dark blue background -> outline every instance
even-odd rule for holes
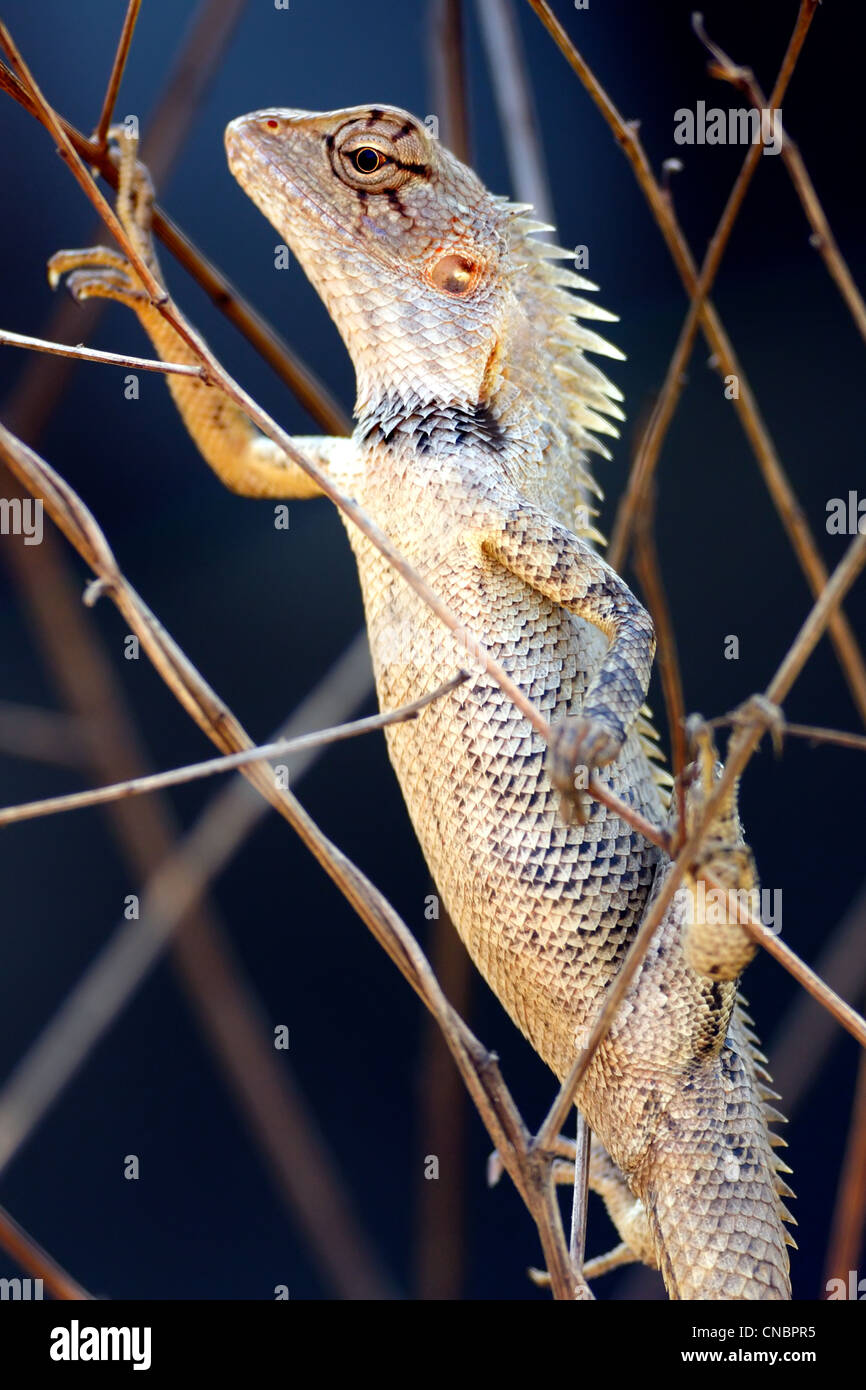
[[[167,967],[161,965],[0,1183],[0,1199],[90,1290],[116,1297],[269,1298],[279,1282],[295,1297],[333,1296],[275,1192]],[[230,496],[200,462],[158,377],[142,376],[140,402],[125,402],[118,369],[81,365],[39,448],[94,509],[130,579],[254,736],[264,737],[312,686],[362,622],[358,587],[341,525],[327,502],[292,506],[291,533],[274,532],[270,507]],[[417,1196],[430,1139],[416,1123],[422,1007],[288,828],[272,815],[216,886],[215,896],[271,1020],[291,1027],[290,1063],[321,1124],[360,1214],[398,1288],[413,1295]],[[298,268],[274,272],[274,234],[227,174],[221,134],[230,117],[269,103],[323,110],[368,101],[433,112],[425,5],[293,0],[289,12],[251,2],[226,52],[160,199],[175,220],[277,326],[350,409],[353,376],[336,332]],[[688,708],[716,715],[766,684],[808,608],[809,594],[702,341],[659,467],[658,541],[677,630]],[[826,500],[862,486],[863,346],[815,251],[780,158],[762,158],[714,295],[829,566],[847,542],[824,531]],[[633,422],[660,386],[687,305],[677,276],[628,165],[590,100],[525,5],[518,12],[543,133],[563,245],[587,244],[601,302],[623,316],[611,335],[629,357],[614,368]],[[6,1075],[106,938],[128,893],[137,891],[97,810],[6,830],[0,842],[4,906],[0,1014],[0,1070]],[[790,743],[781,762],[762,749],[745,779],[744,814],[765,885],[783,890],[785,939],[814,960],[863,879],[864,785],[858,755]],[[686,163],[674,186],[679,215],[697,253],[703,253],[744,152],[674,147],[672,114],[680,106],[741,103],[705,74],[705,54],[688,27],[689,4],[596,0],[581,14],[562,1],[555,7],[627,118],[637,117],[653,167],[674,153]],[[90,241],[94,215],[35,122],[5,98],[0,103],[0,324],[38,334],[54,307],[43,265],[53,250]],[[865,282],[861,210],[853,198],[862,167],[861,75],[854,6],[819,10],[784,110],[856,279]],[[423,941],[427,876],[378,735],[327,751],[300,790],[310,812],[388,895]],[[81,128],[93,128],[125,6],[118,3],[5,0],[2,12],[50,99]],[[789,1129],[801,1250],[794,1260],[795,1295],[814,1299],[823,1287],[822,1264],[853,1085],[857,1048],[843,1034]],[[466,1258],[458,1292],[469,1298],[535,1298],[524,1269],[540,1260],[533,1227],[509,1184],[485,1188],[486,1133],[472,1114],[467,1125],[465,1184]],[[104,603],[93,614],[159,767],[207,756],[207,746],[146,664],[122,660],[123,621]],[[173,293],[232,371],[291,430],[311,432],[309,418],[186,276],[164,257]],[[795,16],[795,4],[707,0],[708,31],[770,88]],[[193,8],[156,0],[144,6],[117,109],[146,120]],[[537,1124],[553,1096],[552,1081],[477,978],[470,1013],[475,1032],[497,1052],[529,1124]],[[474,165],[491,188],[508,192],[508,172],[472,4],[467,38]],[[2,699],[52,706],[57,699],[11,589],[4,587]],[[856,729],[857,719],[829,645],[823,642],[787,705],[790,718]],[[772,1036],[797,987],[766,957],[751,967],[745,990],[772,1057]],[[78,788],[71,772],[3,759],[3,803]],[[147,351],[131,315],[112,306],[99,325],[98,345],[120,351]],[[631,422],[611,464],[600,464],[607,530],[628,466]],[[181,789],[172,799],[187,824],[214,792],[208,784]],[[13,389],[24,360],[9,349],[0,362],[3,395]],[[627,1273],[597,1286],[601,1298],[647,1288]],[[591,1252],[611,1239],[604,1217],[592,1210]],[[126,1153],[141,1156],[141,1180],[123,1181]],[[723,660],[725,634],[740,635],[741,660]],[[848,609],[863,633],[863,585]]]

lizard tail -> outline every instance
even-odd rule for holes
[[[781,1198],[793,1195],[781,1175],[790,1171],[773,1150],[784,1143],[769,1130],[769,1122],[783,1118],[768,1103],[774,1098],[748,1019],[738,1005],[722,1050],[692,1072],[667,1110],[639,1174],[635,1175],[648,1218],[657,1260],[671,1298],[702,1300],[790,1300],[788,1246],[796,1245],[782,1223],[794,1221]]]

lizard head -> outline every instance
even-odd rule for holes
[[[499,378],[503,339],[515,301],[500,265],[507,254],[507,226],[514,214],[411,115],[393,107],[359,107],[323,115],[283,109],[262,110],[234,120],[225,131],[230,171],[295,254],[326,305],[347,346],[356,370],[359,416],[386,397],[471,406],[485,403]]]

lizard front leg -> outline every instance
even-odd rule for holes
[[[650,617],[618,574],[586,543],[538,509],[521,500],[497,525],[486,528],[482,541],[484,551],[545,597],[594,625],[608,637],[610,645],[602,663],[589,680],[581,716],[560,722],[551,743],[551,780],[583,819],[582,801],[574,801],[576,766],[586,767],[588,773],[613,761],[621,750],[645,700],[656,642]]]
[[[260,434],[241,411],[219,389],[193,377],[168,374],[168,385],[186,426],[206,462],[230,490],[247,497],[302,499],[321,495],[317,484],[270,440]],[[152,303],[132,267],[122,255],[103,247],[58,252],[49,262],[48,273],[53,288],[66,274],[68,287],[77,300],[98,297],[121,302],[135,312],[161,360],[187,365],[199,364],[190,347]],[[136,161],[137,141],[121,128],[111,132],[119,152],[118,218],[153,273],[162,281],[151,232],[153,190],[147,170]],[[295,440],[297,447],[334,477],[352,461],[353,447],[351,440],[337,437],[301,437]]]

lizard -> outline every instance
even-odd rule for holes
[[[493,194],[412,115],[393,106],[360,106],[321,114],[272,107],[233,120],[225,134],[229,169],[298,259],[344,339],[356,373],[355,429],[351,438],[299,436],[295,444],[374,519],[553,725],[549,749],[479,660],[462,686],[386,732],[389,755],[437,889],[476,966],[537,1053],[561,1080],[571,1067],[648,908],[672,867],[670,857],[602,804],[573,790],[587,770],[658,826],[670,815],[665,772],[645,702],[655,649],[654,625],[636,596],[601,555],[589,454],[611,457],[598,434],[616,435],[622,396],[586,353],[623,356],[585,322],[615,319],[584,296],[597,287],[561,264],[573,254],[540,239],[531,209]],[[786,1187],[769,1074],[737,986],[755,947],[738,923],[710,927],[694,912],[696,865],[673,897],[620,1009],[579,1086],[575,1102],[594,1134],[590,1177],[631,1255],[660,1269],[672,1298],[738,1300],[790,1298]],[[466,666],[467,646],[438,620],[355,525],[345,524],[357,562],[380,706],[386,710],[412,701]],[[315,482],[218,390],[200,378],[169,376],[171,395],[202,456],[227,486],[246,497],[303,499],[318,495]],[[164,361],[196,361],[119,253],[100,247],[58,253],[48,265],[52,284],[66,274],[72,294],[116,299],[132,308]],[[119,131],[118,215],[162,284],[150,231],[151,188],[130,136]],[[742,837],[734,787],[721,810],[708,850],[734,887],[755,885],[754,863]],[[692,816],[719,774],[712,744],[700,739],[687,805]]]

